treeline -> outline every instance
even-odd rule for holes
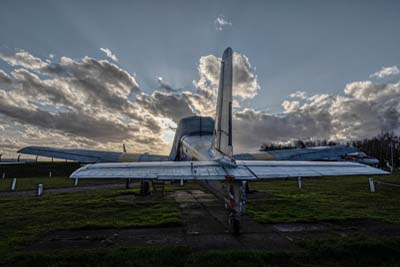
[[[345,142],[336,142],[325,140],[315,140],[299,141],[288,143],[281,144],[279,143],[265,143],[261,145],[260,151],[264,151],[299,148],[304,147],[329,146],[342,145],[351,146],[356,148],[370,156],[374,157],[378,159],[380,163],[380,167],[384,167],[395,166],[397,169],[400,165],[400,136],[395,135],[392,133],[383,133],[373,138],[360,140],[356,140]]]
[[[400,159],[400,137],[391,133],[384,133],[371,139],[358,140],[346,143],[347,145],[355,147],[364,152],[368,155],[372,156],[376,158],[380,161],[380,167],[384,167],[393,166],[397,168],[399,167]]]

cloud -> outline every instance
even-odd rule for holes
[[[236,52],[233,55],[233,86],[235,89],[232,94],[239,100],[246,100],[255,97],[260,89],[255,72],[255,70],[251,65],[248,58],[244,55]],[[200,76],[199,80],[194,82],[194,85],[198,88],[199,92],[211,98],[216,98],[219,84],[219,76],[221,64],[221,59],[213,55],[201,56],[198,68],[199,76]]]
[[[112,53],[112,51],[110,49],[106,48],[100,48],[100,50],[106,54],[106,56],[113,60],[113,61],[118,62],[118,59],[114,53]]]
[[[2,70],[0,70],[0,85],[5,84],[11,84],[12,82],[12,81],[9,75]]]
[[[160,84],[159,90],[164,90],[168,92],[177,92],[178,90],[174,88],[170,85],[164,82],[162,77],[158,77],[157,79],[159,84]]]
[[[307,93],[304,91],[297,91],[289,95],[292,98],[307,99]]]
[[[393,66],[389,67],[382,67],[382,69],[374,73],[369,76],[371,78],[384,78],[390,76],[392,76],[400,74],[400,69],[396,66]]]
[[[215,27],[217,31],[221,31],[227,27],[233,26],[231,25],[233,24],[229,21],[225,19],[224,15],[220,14],[214,21]]]
[[[38,69],[44,67],[45,67],[49,64],[39,58],[35,57],[29,53],[24,51],[20,51],[12,55],[0,53],[0,58],[12,66],[20,66],[29,69]]]
[[[131,152],[148,152],[168,154],[172,140],[165,137],[171,135],[171,130],[181,118],[194,115],[204,115],[214,117],[218,86],[221,58],[211,55],[200,57],[198,64],[198,79],[194,80],[192,88],[175,89],[161,78],[158,86],[150,94],[143,91],[134,76],[122,68],[108,61],[85,57],[78,59],[63,57],[56,63],[47,63],[28,52],[19,52],[12,54],[0,54],[0,58],[12,67],[10,74],[0,69],[0,113],[1,137],[0,141],[5,152],[26,145],[39,145],[89,148],[120,151],[122,141],[129,147]],[[383,131],[399,131],[400,123],[400,82],[375,83],[371,81],[358,81],[347,84],[341,95],[318,94],[309,96],[303,91],[298,91],[290,95],[282,104],[283,112],[274,114],[241,107],[243,101],[253,99],[258,93],[260,89],[255,71],[247,57],[239,53],[234,53],[234,78],[233,82],[235,107],[233,121],[235,152],[257,149],[264,142],[280,142],[296,139],[322,138],[336,140],[345,140],[369,137],[376,135]]]
[[[284,108],[284,112],[288,113],[293,112],[297,112],[295,111],[299,110],[300,106],[300,102],[298,101],[288,101],[286,100],[282,102],[282,107]]]
[[[214,116],[216,97],[219,80],[220,63],[221,59],[212,55],[201,57],[198,69],[200,78],[194,82],[195,88],[177,90],[159,78],[159,86],[150,94],[143,93],[133,75],[106,60],[98,60],[87,57],[76,59],[61,57],[59,62],[48,64],[24,51],[24,59],[34,59],[35,64],[27,64],[33,60],[21,60],[21,54],[0,55],[0,58],[15,68],[10,74],[0,70],[0,116],[6,119],[11,128],[20,129],[17,134],[22,145],[46,139],[47,145],[60,145],[53,140],[48,140],[44,136],[62,135],[66,145],[89,146],[96,148],[120,147],[122,140],[137,151],[144,150],[167,153],[169,147],[164,137],[167,131],[183,117],[195,115],[207,115]],[[257,94],[259,87],[254,70],[246,56],[234,53],[234,75],[235,97],[237,101],[251,98]],[[34,134],[26,135],[26,130]],[[10,90],[5,90],[6,83]],[[28,67],[23,69],[17,67]]]
[[[20,127],[30,125],[30,132],[51,132],[65,136],[63,146],[79,144],[85,147],[90,143],[92,148],[100,148],[109,149],[120,146],[120,142],[127,140],[127,145],[134,147],[136,151],[154,150],[155,147],[161,147],[161,152],[166,153],[166,147],[160,133],[165,126],[161,125],[160,120],[129,99],[142,92],[134,77],[124,70],[106,60],[98,60],[87,57],[77,60],[62,56],[58,63],[33,65],[21,60],[20,54],[16,53],[12,55],[0,55],[0,58],[15,68],[10,75],[0,69],[0,116],[10,128],[21,128],[20,131],[14,132],[6,131],[5,135],[17,135],[21,144],[31,144],[37,140],[44,140],[43,135],[27,138],[25,134],[26,128]],[[47,145],[61,145],[52,140],[47,140]],[[25,53],[23,58],[31,59],[36,57]],[[20,66],[28,67],[24,69],[18,68]],[[33,62],[41,62],[40,58]],[[44,141],[38,144],[44,145]]]
[[[382,132],[391,131],[400,133],[400,82],[383,84],[379,84],[368,81],[359,81],[347,84],[344,90],[344,95],[314,95],[303,99],[303,104],[299,101],[285,100],[282,105],[285,111],[281,114],[270,114],[266,112],[260,112],[253,109],[245,109],[235,113],[234,127],[234,140],[240,145],[235,148],[243,150],[251,148],[257,149],[261,142],[278,142],[296,139],[317,139],[340,140],[344,141],[349,140],[373,137]]]

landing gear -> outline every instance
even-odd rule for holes
[[[240,218],[237,218],[236,213],[235,215],[232,211],[231,214],[229,216],[229,224],[230,232],[235,236],[239,236],[240,234],[241,227]]]
[[[149,181],[143,181],[142,179],[140,187],[140,195],[145,196],[149,195],[150,193],[150,185]]]
[[[237,181],[229,181],[227,184],[228,197],[226,205],[229,211],[229,220],[228,218],[229,224],[230,232],[236,236],[240,235],[241,229],[241,216],[245,213],[246,197],[246,186],[245,182]]]

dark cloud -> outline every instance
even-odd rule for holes
[[[174,88],[170,85],[164,82],[162,77],[158,77],[158,81],[160,85],[158,89],[159,90],[165,90],[167,92],[177,92],[181,90],[179,90]]]
[[[12,81],[9,75],[2,70],[0,70],[0,86],[5,84],[6,85],[11,84],[12,82]]]
[[[47,129],[54,129],[54,130],[89,138],[99,141],[120,141],[133,136],[132,133],[135,129],[126,126],[119,123],[107,120],[94,118],[86,115],[69,112],[52,113],[50,112],[38,109],[29,109],[22,106],[17,106],[10,103],[7,95],[3,92],[0,96],[0,113],[16,120],[21,123],[26,123]]]
[[[156,116],[160,116],[170,118],[177,123],[181,118],[189,116],[195,115],[191,108],[187,97],[183,94],[177,94],[171,93],[161,92],[156,91],[151,96],[143,95],[137,98],[137,103],[142,106],[148,111],[152,114]]]
[[[62,56],[60,63],[55,64],[51,64],[40,70],[41,73],[49,75],[59,81],[59,86],[63,86],[71,90],[77,90],[84,94],[86,103],[94,105],[102,105],[108,108],[117,109],[122,109],[126,103],[127,99],[131,93],[138,93],[140,90],[135,78],[127,72],[116,65],[104,60],[99,61],[88,57],[83,58],[80,62]]]

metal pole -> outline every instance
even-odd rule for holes
[[[240,209],[241,215],[244,215],[246,211],[247,194],[247,186],[248,182],[246,181],[242,181],[241,192]]]
[[[40,196],[43,194],[43,184],[39,184],[38,187],[37,195]]]
[[[375,192],[375,189],[373,177],[370,177],[369,180],[370,192],[373,193]]]
[[[394,167],[394,143],[392,139],[391,144],[391,162],[392,167],[391,169],[393,174],[395,168]]]
[[[16,189],[16,178],[13,178],[11,187],[11,191],[15,191]]]

